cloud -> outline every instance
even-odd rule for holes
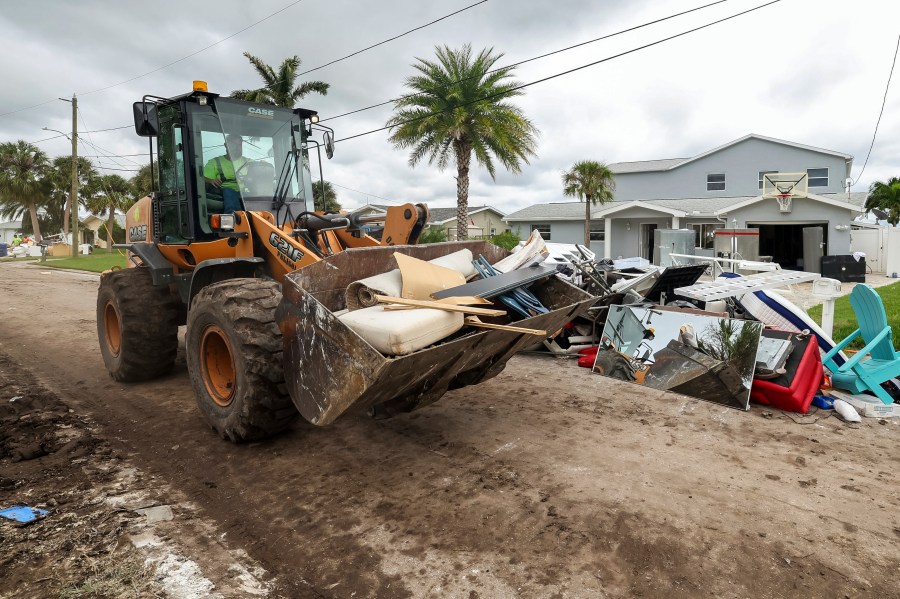
[[[899,7],[891,3],[855,3],[850,27],[843,5],[782,2],[732,21],[526,88],[525,95],[516,100],[542,132],[537,157],[517,175],[499,170],[496,182],[478,167],[472,173],[471,201],[513,210],[530,203],[562,200],[558,174],[577,160],[589,158],[608,162],[691,156],[752,132],[854,154],[856,176],[868,150],[894,48]],[[258,77],[241,53],[248,50],[274,65],[293,53],[302,56],[304,69],[315,67],[459,9],[472,2],[429,3],[396,0],[370,5],[348,0],[305,1],[248,30],[162,70],[102,92],[85,93],[135,77],[202,49],[288,4],[287,0],[258,0],[252,3],[221,0],[215,6],[160,0],[152,4],[34,0],[6,5],[0,20],[0,49],[5,57],[0,113],[47,101],[45,105],[0,118],[0,140],[38,140],[49,136],[41,127],[71,130],[71,106],[57,99],[79,91],[83,128],[100,129],[131,124],[131,103],[147,93],[173,95],[187,91],[193,79],[205,79],[217,93],[258,85]],[[402,95],[415,57],[432,57],[434,45],[492,47],[505,54],[505,65],[687,9],[681,1],[604,3],[581,0],[558,4],[525,0],[514,3],[492,0],[439,23],[302,77],[331,83],[327,97],[312,95],[303,102],[326,118]],[[394,149],[382,132],[338,144],[336,158],[325,165],[327,179],[360,192],[337,189],[347,206],[375,197],[454,205],[455,173],[424,164],[410,169],[405,151]],[[748,0],[733,0],[708,9],[517,67],[515,77],[527,83],[627,51],[756,5]],[[857,189],[864,189],[872,180],[899,174],[900,94],[895,81],[870,163]],[[391,114],[390,105],[330,121],[339,138],[382,127]],[[148,142],[125,130],[91,134],[95,144],[115,154],[145,153]],[[69,153],[69,142],[63,138],[40,144],[51,155]],[[101,159],[106,166],[141,164],[144,157]]]

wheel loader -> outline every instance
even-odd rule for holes
[[[322,180],[322,151],[330,159],[334,153],[333,130],[318,123],[317,111],[250,103],[208,92],[205,82],[196,82],[191,92],[170,98],[147,95],[133,105],[136,134],[149,138],[154,192],[135,203],[126,215],[126,242],[116,247],[125,248],[129,267],[102,274],[97,299],[97,329],[103,361],[113,379],[128,383],[161,377],[171,370],[177,356],[179,326],[186,325],[184,356],[201,416],[221,437],[237,442],[263,438],[286,429],[299,414],[315,425],[326,425],[351,408],[384,417],[419,408],[439,399],[446,391],[481,382],[499,373],[513,354],[536,341],[532,335],[502,330],[466,329],[442,343],[402,356],[383,356],[334,315],[345,308],[344,291],[354,281],[391,270],[395,251],[428,261],[465,248],[493,263],[507,255],[506,251],[482,241],[415,245],[429,215],[424,203],[388,207],[383,215],[361,216],[314,206],[313,186]],[[595,298],[552,276],[532,288],[550,311],[520,321],[522,326],[554,331],[591,306]],[[319,181],[314,181],[312,157],[317,159]]]

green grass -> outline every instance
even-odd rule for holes
[[[113,251],[111,254],[104,251],[94,251],[96,252],[88,256],[80,256],[77,258],[54,258],[48,257],[46,262],[36,262],[35,264],[42,267],[47,267],[88,271],[95,272],[102,272],[115,266],[126,267],[126,257],[118,251]]]
[[[837,299],[835,303],[834,326],[832,338],[838,343],[858,328],[857,320],[850,304],[848,295]],[[895,332],[900,326],[900,283],[895,283],[875,289],[882,299],[886,310],[888,323]],[[809,315],[817,322],[821,322],[822,305],[816,305],[808,310]],[[860,339],[856,339],[849,347],[853,349],[860,349],[864,346]],[[900,335],[893,335],[893,342],[896,350],[900,350]]]

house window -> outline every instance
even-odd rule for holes
[[[494,228],[490,228],[490,235],[492,236],[496,235],[496,229]]]
[[[723,191],[726,189],[725,178],[725,173],[717,173],[715,174],[707,174],[707,191]]]
[[[598,228],[592,227],[590,231],[590,241],[596,241],[601,242],[605,241],[605,230],[602,228]]]
[[[769,170],[765,171],[759,171],[758,185],[758,189],[762,190],[763,188],[764,176],[768,174],[771,174],[779,172],[777,171],[772,170]]]
[[[705,249],[713,249],[714,245],[714,230],[723,228],[723,224],[717,223],[711,224],[695,224],[691,225],[695,233],[695,247]]]
[[[544,241],[550,241],[551,237],[551,226],[548,224],[537,224],[531,226],[531,231],[538,231],[541,235]]]
[[[828,168],[812,168],[807,170],[808,184],[809,187],[827,187],[829,183],[829,179]]]

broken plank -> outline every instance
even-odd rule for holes
[[[464,319],[467,325],[479,328],[500,330],[534,335],[543,337],[547,337],[547,331],[514,326],[512,325],[504,325],[488,323],[483,322],[475,316]]]
[[[375,299],[381,303],[437,309],[452,312],[459,312],[467,314],[472,314],[488,316],[502,316],[506,315],[506,311],[493,309],[459,306],[433,301],[417,300],[379,295],[375,295]]]

